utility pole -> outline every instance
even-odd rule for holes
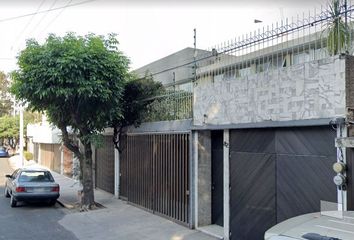
[[[196,28],[194,28],[194,82],[196,82],[197,78],[196,73],[197,75],[197,71],[196,67],[197,69],[196,59],[197,55],[196,42]]]
[[[347,15],[347,0],[345,0],[344,4],[345,12],[345,26],[348,31]]]
[[[196,40],[196,28],[194,28],[194,53],[193,57],[194,61],[194,80],[192,80],[192,87],[191,85],[192,90],[191,109],[191,113],[193,118],[194,112],[193,106],[194,98],[194,88],[196,83],[197,85],[197,66],[196,59],[197,55]]]
[[[23,129],[24,130],[23,112],[23,108],[22,104],[19,108],[20,112],[20,131],[19,136],[20,134],[19,139],[19,153],[20,159],[22,166],[24,166],[23,153],[24,143],[24,139],[23,137],[24,133]]]

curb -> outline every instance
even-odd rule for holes
[[[57,203],[63,207],[67,209],[73,209],[76,207],[73,205],[64,203],[64,202],[58,199],[57,198]]]

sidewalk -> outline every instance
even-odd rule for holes
[[[115,198],[112,194],[96,189],[95,190],[95,201],[104,206],[104,208],[83,212],[73,212],[65,215],[59,222],[64,228],[72,232],[80,240],[98,239],[111,240],[136,240],[140,239],[149,240],[214,240],[218,239],[205,234],[199,231],[190,229],[148,212],[128,204],[125,202]],[[68,208],[73,208],[78,201],[78,192],[81,188],[79,183],[72,179],[54,172],[52,172],[54,178],[60,185],[60,197],[58,200],[62,205]],[[20,167],[18,163],[19,159],[10,159],[9,162],[13,168]],[[25,166],[40,166],[33,162],[26,162]]]

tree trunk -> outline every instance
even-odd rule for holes
[[[83,210],[90,209],[95,206],[94,197],[93,179],[92,160],[92,153],[91,144],[89,143],[85,143],[84,146],[84,155],[80,160],[81,167],[82,171],[82,179],[83,189],[81,201],[82,207]]]

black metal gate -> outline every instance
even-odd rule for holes
[[[95,179],[96,187],[111,193],[114,193],[114,146],[112,140],[112,136],[104,136],[104,139],[103,144],[101,148],[96,149],[95,159],[96,171],[96,177]]]
[[[262,239],[266,230],[277,223],[289,218],[302,214],[310,212],[320,211],[320,200],[336,202],[336,189],[332,181],[334,174],[331,167],[336,160],[336,151],[334,144],[335,132],[328,127],[302,127],[300,128],[256,129],[234,130],[230,131],[230,182],[231,186],[230,195],[230,219],[231,239],[244,240],[255,240]]]
[[[121,156],[120,195],[129,202],[145,208],[155,213],[172,219],[185,224],[189,224],[189,215],[188,211],[189,205],[189,133],[182,133],[180,134],[159,134],[127,135],[126,140],[125,147]]]
[[[211,134],[212,144],[211,142],[212,152],[212,224],[217,224],[215,225],[223,226],[223,204],[224,200],[223,193],[224,189],[223,182],[223,131],[212,131]]]

